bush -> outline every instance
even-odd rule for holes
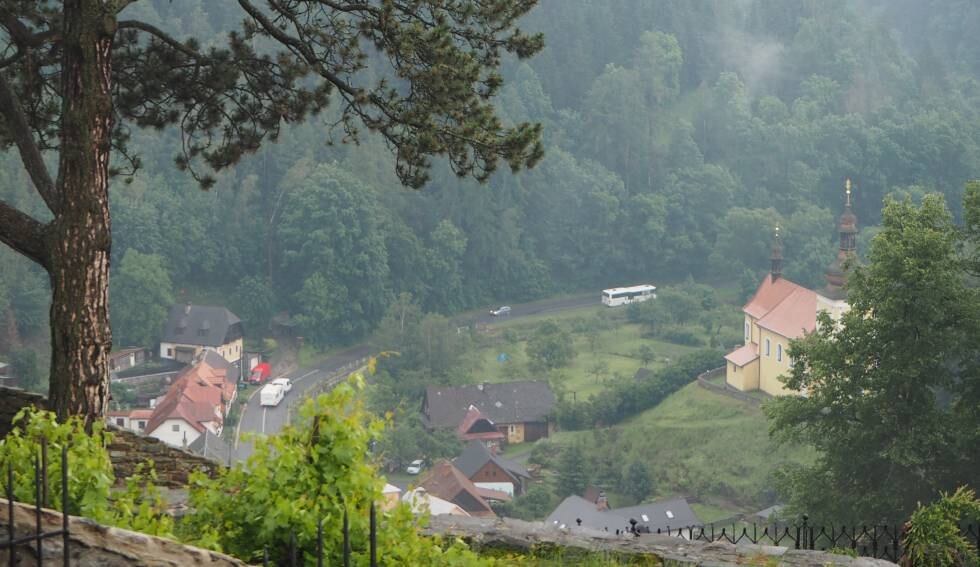
[[[678,344],[690,346],[704,346],[704,340],[696,333],[692,330],[676,326],[669,326],[662,329],[659,334],[659,337],[666,341]]]
[[[962,533],[959,522],[964,521],[974,522],[980,519],[980,501],[973,490],[966,487],[961,487],[951,495],[943,493],[938,501],[927,506],[920,506],[912,515],[906,526],[904,541],[905,550],[901,563],[905,567],[924,565],[939,567],[977,566],[980,561],[976,548]]]
[[[173,520],[167,513],[158,489],[153,485],[156,475],[151,463],[138,469],[136,474],[126,480],[126,489],[114,492],[115,477],[105,444],[109,443],[112,437],[101,422],[94,422],[91,435],[85,431],[83,421],[77,417],[71,417],[64,423],[58,423],[54,413],[29,407],[18,412],[13,421],[15,427],[0,443],[0,470],[6,471],[7,464],[12,464],[14,475],[14,494],[17,501],[32,504],[36,502],[35,459],[39,458],[42,439],[46,440],[48,448],[47,490],[50,506],[57,510],[62,510],[62,465],[60,457],[62,448],[67,446],[68,466],[68,512],[73,515],[85,516],[104,524],[162,536],[170,536],[173,530]]]

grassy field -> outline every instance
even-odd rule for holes
[[[656,356],[654,361],[645,366],[651,369],[658,369],[671,360],[697,348],[669,343],[645,337],[641,326],[625,322],[625,308],[614,310],[597,305],[584,308],[511,320],[495,325],[490,334],[482,338],[476,355],[479,377],[486,382],[504,382],[519,379],[536,378],[528,368],[526,352],[526,339],[544,320],[556,321],[562,328],[570,330],[589,318],[603,318],[609,328],[601,331],[593,352],[585,333],[573,333],[575,357],[571,364],[554,372],[563,388],[578,399],[583,399],[603,389],[604,383],[617,377],[630,378],[644,365],[636,353],[644,344],[652,347]],[[603,362],[607,368],[598,374],[592,369]],[[507,362],[497,361],[500,354],[507,354]]]
[[[752,513],[772,503],[773,497],[770,474],[780,465],[787,462],[808,462],[814,458],[813,452],[797,447],[778,447],[769,439],[766,419],[759,407],[691,384],[669,397],[659,405],[617,426],[620,431],[616,444],[625,462],[629,455],[638,455],[648,462],[654,479],[655,495],[651,498],[684,495],[697,496],[701,501],[698,512],[708,521],[722,519],[736,513]],[[588,431],[578,432],[559,432],[554,439],[560,443],[578,442],[587,447],[593,442],[593,434]]]

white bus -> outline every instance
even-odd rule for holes
[[[639,285],[636,286],[606,289],[602,291],[602,303],[607,306],[611,307],[645,301],[652,298],[656,298],[656,287],[652,285]]]

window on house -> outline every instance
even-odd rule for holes
[[[146,421],[142,420],[138,421],[138,429],[142,430],[145,429],[146,425]]]
[[[744,327],[744,333],[745,341],[748,342],[750,341],[750,324],[747,322],[745,322]]]
[[[120,427],[123,427],[124,425],[124,418],[116,418],[116,425]]]
[[[777,344],[777,361],[782,361],[782,348],[781,344]]]
[[[179,432],[180,430],[179,424],[173,424],[172,427],[172,431],[175,432]]]
[[[167,351],[167,355],[168,357],[172,357],[174,353],[173,352],[173,348],[168,348]]]
[[[765,342],[765,354],[766,356],[770,356],[770,339],[767,338]]]

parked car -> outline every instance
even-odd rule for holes
[[[258,364],[253,368],[247,382],[254,384],[258,384],[266,381],[271,375],[271,366],[268,362],[263,362]]]
[[[511,307],[507,306],[502,306],[498,308],[490,310],[490,316],[498,316],[509,315],[511,311]]]
[[[282,401],[285,392],[281,385],[272,383],[264,385],[260,393],[260,406],[277,406]]]
[[[418,475],[421,471],[424,466],[424,459],[418,459],[413,461],[412,461],[406,469],[406,473],[413,475]]]
[[[270,383],[282,387],[284,393],[289,392],[293,386],[290,380],[286,378],[277,378]]]

